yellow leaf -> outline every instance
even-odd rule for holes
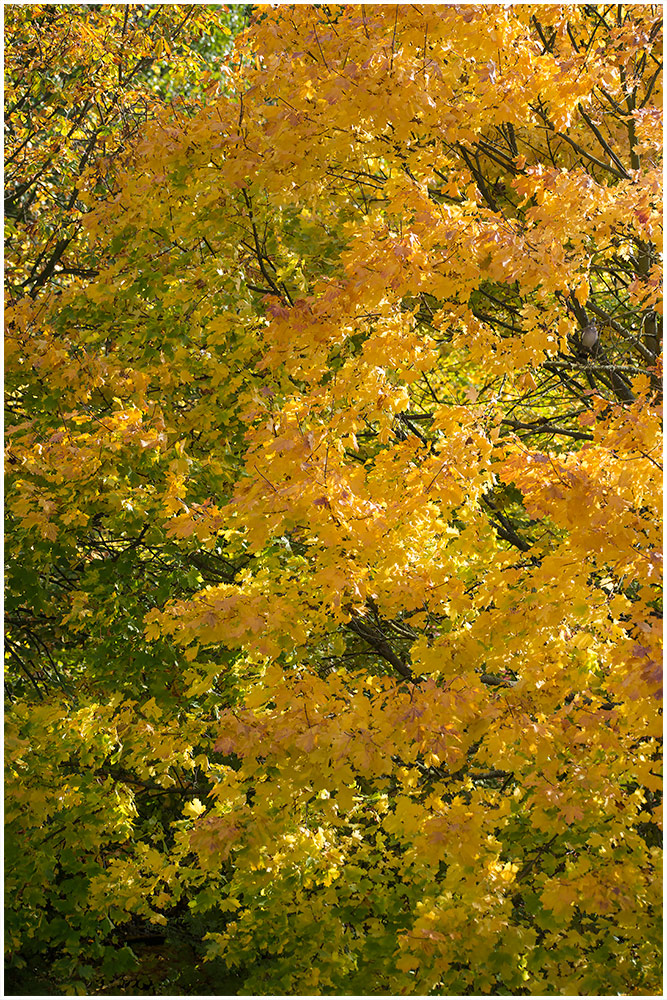
[[[186,803],[183,807],[183,812],[186,816],[194,818],[203,814],[206,810],[206,806],[204,806],[198,798]]]

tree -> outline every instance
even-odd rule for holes
[[[97,274],[77,265],[12,303],[8,511],[11,670],[7,721],[11,834],[22,838],[12,861],[17,918],[11,944],[20,960],[49,944],[61,952],[56,972],[74,982],[108,981],[138,919],[203,940],[207,958],[235,975],[235,992],[266,994],[601,994],[658,992],[659,972],[660,443],[661,19],[656,5],[348,5],[260,7],[237,42],[224,87],[196,87],[186,107],[157,98],[106,194],[90,182],[80,227]]]

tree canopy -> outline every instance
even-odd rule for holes
[[[6,7],[6,945],[16,982],[44,968],[53,992],[323,995],[647,995],[660,992],[661,500],[662,9],[653,4],[313,5],[236,6],[36,4]]]

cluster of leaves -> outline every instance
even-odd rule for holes
[[[117,987],[138,953],[130,947],[140,922],[227,971],[229,992],[264,994],[577,995],[659,992],[659,808],[660,692],[661,22],[657,5],[287,5],[258,9],[217,72],[204,68],[237,15],[210,8],[43,5],[41,33],[18,6],[10,23],[10,156],[8,229],[7,733],[10,950],[15,967],[49,954],[54,976],[71,990]]]

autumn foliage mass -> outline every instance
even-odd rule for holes
[[[314,5],[235,6],[30,4],[5,6],[6,54],[6,943],[9,974],[18,992],[329,995],[645,995],[660,993],[661,279],[661,6],[652,4]]]

